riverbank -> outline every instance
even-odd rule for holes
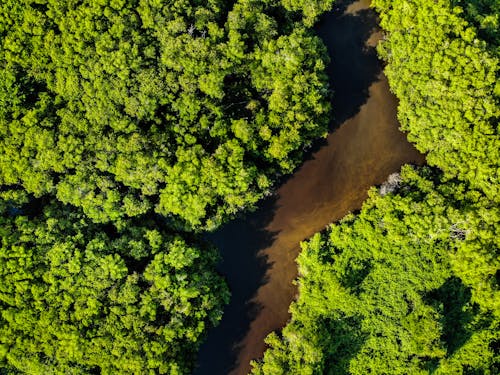
[[[369,1],[338,1],[334,10],[323,18],[315,29],[327,47],[332,62],[327,70],[334,90],[332,131],[321,148],[278,189],[275,197],[263,203],[259,211],[227,224],[209,238],[221,249],[223,260],[219,269],[227,278],[233,294],[232,300],[226,311],[220,326],[212,331],[202,349],[196,374],[221,375],[229,373],[233,375],[247,374],[250,368],[250,360],[260,357],[265,349],[264,339],[271,331],[282,328],[289,318],[288,308],[298,292],[292,281],[298,276],[295,261],[299,251],[299,243],[327,225],[360,208],[370,186],[381,184],[391,173],[407,163],[422,164],[425,158],[406,140],[405,135],[398,130],[399,124],[396,118],[397,101],[390,91],[374,48],[381,35],[374,10],[369,9]]]

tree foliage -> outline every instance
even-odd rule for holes
[[[443,184],[438,173],[428,169],[416,171],[407,166],[403,170],[400,190],[383,196],[372,190],[359,215],[349,215],[338,224],[332,225],[326,233],[316,235],[303,245],[299,259],[299,300],[291,306],[292,319],[280,336],[273,334],[266,339],[271,348],[266,351],[263,362],[254,364],[253,374],[422,374],[497,373],[500,366],[498,343],[500,336],[500,292],[497,273],[500,266],[498,229],[500,220],[499,209],[477,191],[468,191],[463,183],[457,182]]]
[[[306,26],[312,26],[319,16],[323,13],[331,9],[332,5],[334,1],[332,0],[281,0],[281,2],[286,9],[292,11],[301,12],[303,16],[303,21]]]
[[[500,63],[498,51],[498,1],[493,0],[475,1],[425,0],[374,0],[373,4],[381,14],[381,25],[388,33],[387,40],[381,44],[379,51],[388,62],[386,72],[392,89],[399,99],[399,117],[403,130],[408,131],[408,137],[420,151],[426,153],[428,163],[440,167],[448,177],[457,177],[470,183],[472,187],[483,190],[488,197],[499,202],[499,181],[500,139],[498,133],[498,123],[500,116]]]
[[[6,0],[0,6],[0,184],[11,190],[24,189],[37,196],[52,194],[64,202],[79,207],[96,222],[117,222],[154,211],[166,216],[184,228],[213,228],[229,215],[253,204],[267,192],[275,175],[292,171],[299,161],[304,146],[325,132],[329,107],[327,96],[327,80],[324,72],[326,57],[323,45],[304,25],[326,9],[331,1],[298,2],[262,0],[212,1],[100,0],[96,1],[44,0]]]
[[[41,213],[34,215],[8,211],[9,205],[2,201],[0,266],[0,372],[7,371],[35,374],[86,374],[90,373],[117,374],[142,374],[153,373],[186,374],[192,369],[197,348],[207,329],[217,323],[222,314],[222,305],[228,301],[228,290],[221,277],[214,272],[215,250],[186,242],[178,235],[168,235],[152,222],[140,225],[131,222],[121,231],[93,224],[88,218],[72,209],[53,203],[47,205]]]
[[[427,153],[427,162],[441,169],[403,167],[401,175],[392,174],[378,191],[372,190],[359,215],[350,215],[304,244],[299,259],[299,298],[291,307],[292,318],[281,334],[273,333],[266,339],[269,346],[262,361],[254,363],[253,375],[314,374],[496,374],[500,372],[500,276],[499,153],[498,120],[500,113],[498,13],[500,3],[495,0],[452,1],[448,0],[374,0],[373,4],[381,13],[381,24],[388,34],[378,50],[388,63],[386,71],[392,89],[400,100],[398,115],[403,128],[420,151]]]
[[[490,48],[500,57],[500,2],[497,0],[470,0],[466,1],[462,0],[458,0],[453,3],[455,5],[459,5],[463,8],[465,16],[470,22],[472,22],[478,31],[478,35],[487,42]]]

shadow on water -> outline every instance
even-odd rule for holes
[[[361,9],[352,14],[349,9],[355,1],[349,0],[336,2],[333,10],[322,17],[316,27],[316,33],[323,41],[326,46],[331,61],[327,68],[327,73],[329,77],[329,81],[334,93],[332,105],[333,119],[330,130],[334,130],[345,121],[358,113],[361,106],[367,101],[371,84],[376,81],[383,68],[382,62],[378,58],[374,46],[367,46],[367,42],[378,28],[378,17],[375,11],[371,9]]]
[[[194,370],[194,375],[209,374],[226,374],[230,372],[237,362],[238,351],[237,344],[242,341],[248,330],[250,323],[259,313],[261,306],[251,301],[259,287],[267,282],[266,273],[269,266],[267,256],[258,253],[263,249],[270,247],[278,233],[269,232],[265,229],[273,217],[276,207],[276,197],[271,197],[262,203],[257,211],[243,215],[227,224],[217,231],[206,236],[220,251],[222,259],[218,266],[218,270],[226,279],[231,289],[231,299],[224,311],[223,319],[218,326],[210,331],[206,342],[202,345],[198,359],[198,367]]]
[[[307,156],[308,160],[292,175],[282,181],[274,197],[262,203],[257,211],[232,221],[207,238],[219,248],[223,260],[219,267],[220,273],[226,277],[232,292],[231,302],[226,308],[220,325],[209,332],[206,342],[202,345],[194,375],[239,375],[248,374],[251,359],[260,357],[265,347],[263,340],[267,334],[283,326],[289,318],[288,307],[298,292],[292,282],[297,276],[295,259],[299,251],[299,243],[332,222],[359,208],[366,198],[369,187],[381,183],[391,173],[399,169],[402,164],[410,162],[421,163],[423,158],[406,140],[405,135],[399,132],[396,117],[396,99],[390,94],[386,80],[382,73],[383,64],[377,59],[375,46],[380,36],[376,13],[368,8],[369,0],[338,0],[333,11],[323,16],[316,28],[316,33],[325,42],[331,61],[327,71],[334,93],[332,102],[333,118],[328,139],[317,143]]]
[[[362,0],[337,0],[332,11],[328,12],[321,17],[315,28],[316,35],[321,38],[326,47],[330,62],[326,69],[330,87],[333,92],[331,119],[329,126],[329,133],[334,131],[347,120],[355,116],[359,111],[361,107],[369,99],[369,88],[379,77],[383,69],[383,63],[378,58],[374,44],[366,45],[370,38],[380,29],[378,25],[379,19],[374,9],[350,9],[354,4],[367,2]],[[327,140],[319,139],[314,143],[312,148],[306,153],[304,160],[310,160],[315,152],[327,145]]]

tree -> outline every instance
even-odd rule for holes
[[[0,230],[2,245],[0,251],[0,369],[34,374],[49,373],[59,374],[100,372],[109,374],[150,373],[186,374],[191,371],[198,346],[206,331],[220,320],[223,306],[228,300],[228,290],[222,279],[214,270],[216,255],[214,249],[190,243],[178,235],[169,235],[152,222],[139,224],[131,222],[122,230],[96,225],[80,213],[57,203],[48,203],[40,213],[29,216],[23,213],[7,213],[8,203],[3,202]]]
[[[451,182],[444,183],[440,172],[426,168],[418,171],[406,166],[402,171],[400,189],[382,196],[373,188],[359,215],[349,215],[323,233],[302,244],[302,251],[298,258],[299,272],[299,298],[291,307],[292,318],[280,336],[272,334],[266,340],[270,348],[266,351],[262,362],[254,363],[254,374],[413,374],[446,374],[468,372],[494,374],[500,365],[496,345],[500,335],[500,291],[496,274],[500,266],[498,231],[500,220],[499,208],[475,191],[467,191],[463,183]]]
[[[276,175],[291,172],[300,161],[303,147],[326,132],[329,108],[324,48],[318,38],[303,26],[302,17],[279,2],[240,0],[233,5],[222,1],[199,2],[117,1],[80,2],[55,0],[37,1],[4,1],[0,7],[1,60],[0,77],[0,183],[7,191],[24,189],[35,196],[56,195],[60,201],[80,208],[96,222],[124,225],[126,219],[154,212],[168,217],[175,227],[191,230],[212,229],[239,210],[250,207],[268,192]],[[273,67],[273,63],[286,63],[284,71]],[[327,7],[322,5],[314,14]]]
[[[473,188],[480,189],[491,199],[497,202],[500,196],[498,189],[500,138],[498,134],[498,121],[500,117],[500,100],[498,38],[494,26],[499,15],[494,10],[498,8],[498,1],[474,1],[428,0],[424,1],[402,0],[398,1],[376,0],[372,3],[381,14],[381,25],[387,32],[386,40],[380,45],[379,52],[388,63],[385,70],[392,90],[400,100],[398,115],[403,130],[408,132],[408,137],[422,153],[426,153],[428,163],[438,167],[450,178],[457,177],[469,183]]]

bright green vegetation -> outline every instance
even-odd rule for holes
[[[203,243],[191,232],[214,229],[237,211],[251,207],[270,191],[273,181],[282,174],[291,172],[301,160],[303,150],[326,131],[329,109],[327,78],[324,72],[327,57],[322,43],[309,28],[332,0],[207,0],[2,0],[0,8],[0,373],[42,374],[188,374],[193,368],[198,348],[208,329],[218,323],[229,297],[227,286],[215,271],[216,251]]]
[[[0,183],[4,190],[24,189],[38,197],[47,194],[55,195],[60,201],[79,207],[95,222],[123,224],[126,218],[155,212],[169,218],[170,222],[183,229],[214,228],[230,215],[253,204],[267,193],[275,176],[292,171],[300,160],[304,148],[326,131],[328,110],[327,80],[324,72],[326,56],[322,42],[305,27],[332,3],[326,0],[308,1],[271,0],[207,1],[108,0],[84,1],[60,0],[6,0],[0,6]]]
[[[407,131],[409,140],[421,151],[427,154],[427,162],[442,169],[447,177],[457,177],[470,183],[471,187],[483,190],[487,196],[500,202],[499,178],[500,142],[497,131],[500,114],[500,69],[498,44],[500,40],[498,36],[499,25],[498,0],[471,1],[429,0],[422,1],[398,0],[373,0],[374,4],[381,14],[381,25],[389,34],[388,40],[380,45],[381,56],[388,61],[386,72],[392,89],[400,101],[399,117],[403,130]],[[487,34],[489,42],[481,40],[480,35]],[[457,5],[467,3],[466,11]],[[469,24],[466,19],[477,20]],[[482,25],[478,32],[476,23]],[[486,12],[479,16],[478,11]]]
[[[332,0],[163,1],[159,0],[5,0],[0,5],[0,363],[1,373],[58,374],[190,373],[205,330],[217,323],[230,293],[214,269],[217,253],[187,232],[213,229],[237,211],[251,207],[268,192],[276,176],[291,172],[300,161],[304,148],[325,132],[329,108],[324,46],[309,28]],[[359,215],[351,215],[305,243],[298,261],[300,297],[291,307],[293,318],[280,335],[272,334],[263,362],[255,363],[254,374],[496,374],[500,372],[499,149],[499,2],[495,0],[373,0],[388,36],[378,50],[388,62],[386,71],[391,87],[400,100],[399,117],[412,142],[427,155],[431,168],[404,168],[377,191],[373,190]]]
[[[34,215],[5,215],[6,206],[2,203],[0,265],[0,373],[21,372],[29,374],[78,374],[99,373],[108,374],[189,373],[200,341],[206,330],[221,318],[223,304],[227,303],[229,295],[225,283],[213,270],[216,253],[214,249],[190,243],[179,236],[166,233],[152,222],[140,224],[128,222],[125,229],[117,231],[110,226],[105,227],[94,224],[82,214],[56,203],[47,204],[42,212]]]
[[[304,244],[298,260],[300,298],[291,308],[293,318],[280,335],[272,334],[266,339],[272,348],[265,353],[264,361],[254,368],[253,374],[425,374],[431,372],[435,374],[497,374],[500,367],[498,344],[500,337],[500,292],[498,287],[499,251],[500,240],[497,235],[500,218],[499,208],[475,191],[466,191],[465,184],[457,182],[442,184],[436,172],[428,169],[418,171],[406,166],[397,185],[398,192],[381,195],[373,189],[359,216],[350,215],[323,234],[318,234]]]
[[[499,374],[500,369],[500,238],[499,179],[500,141],[498,130],[500,86],[499,82],[499,1],[399,0],[373,0],[388,36],[378,50],[388,62],[386,70],[391,87],[400,100],[399,115],[403,128],[419,149],[427,154],[428,163],[437,167],[416,169],[404,166],[400,175],[394,174],[377,190],[373,189],[359,214],[350,215],[304,244],[299,259],[299,300],[291,305],[292,318],[281,334],[273,333],[266,339],[269,346],[262,361],[254,364],[254,375],[321,374]]]
[[[334,0],[280,0],[281,4],[289,11],[298,12],[302,13],[303,21],[306,26],[312,26],[317,19],[319,15],[331,9]],[[270,3],[273,1],[269,1]]]

